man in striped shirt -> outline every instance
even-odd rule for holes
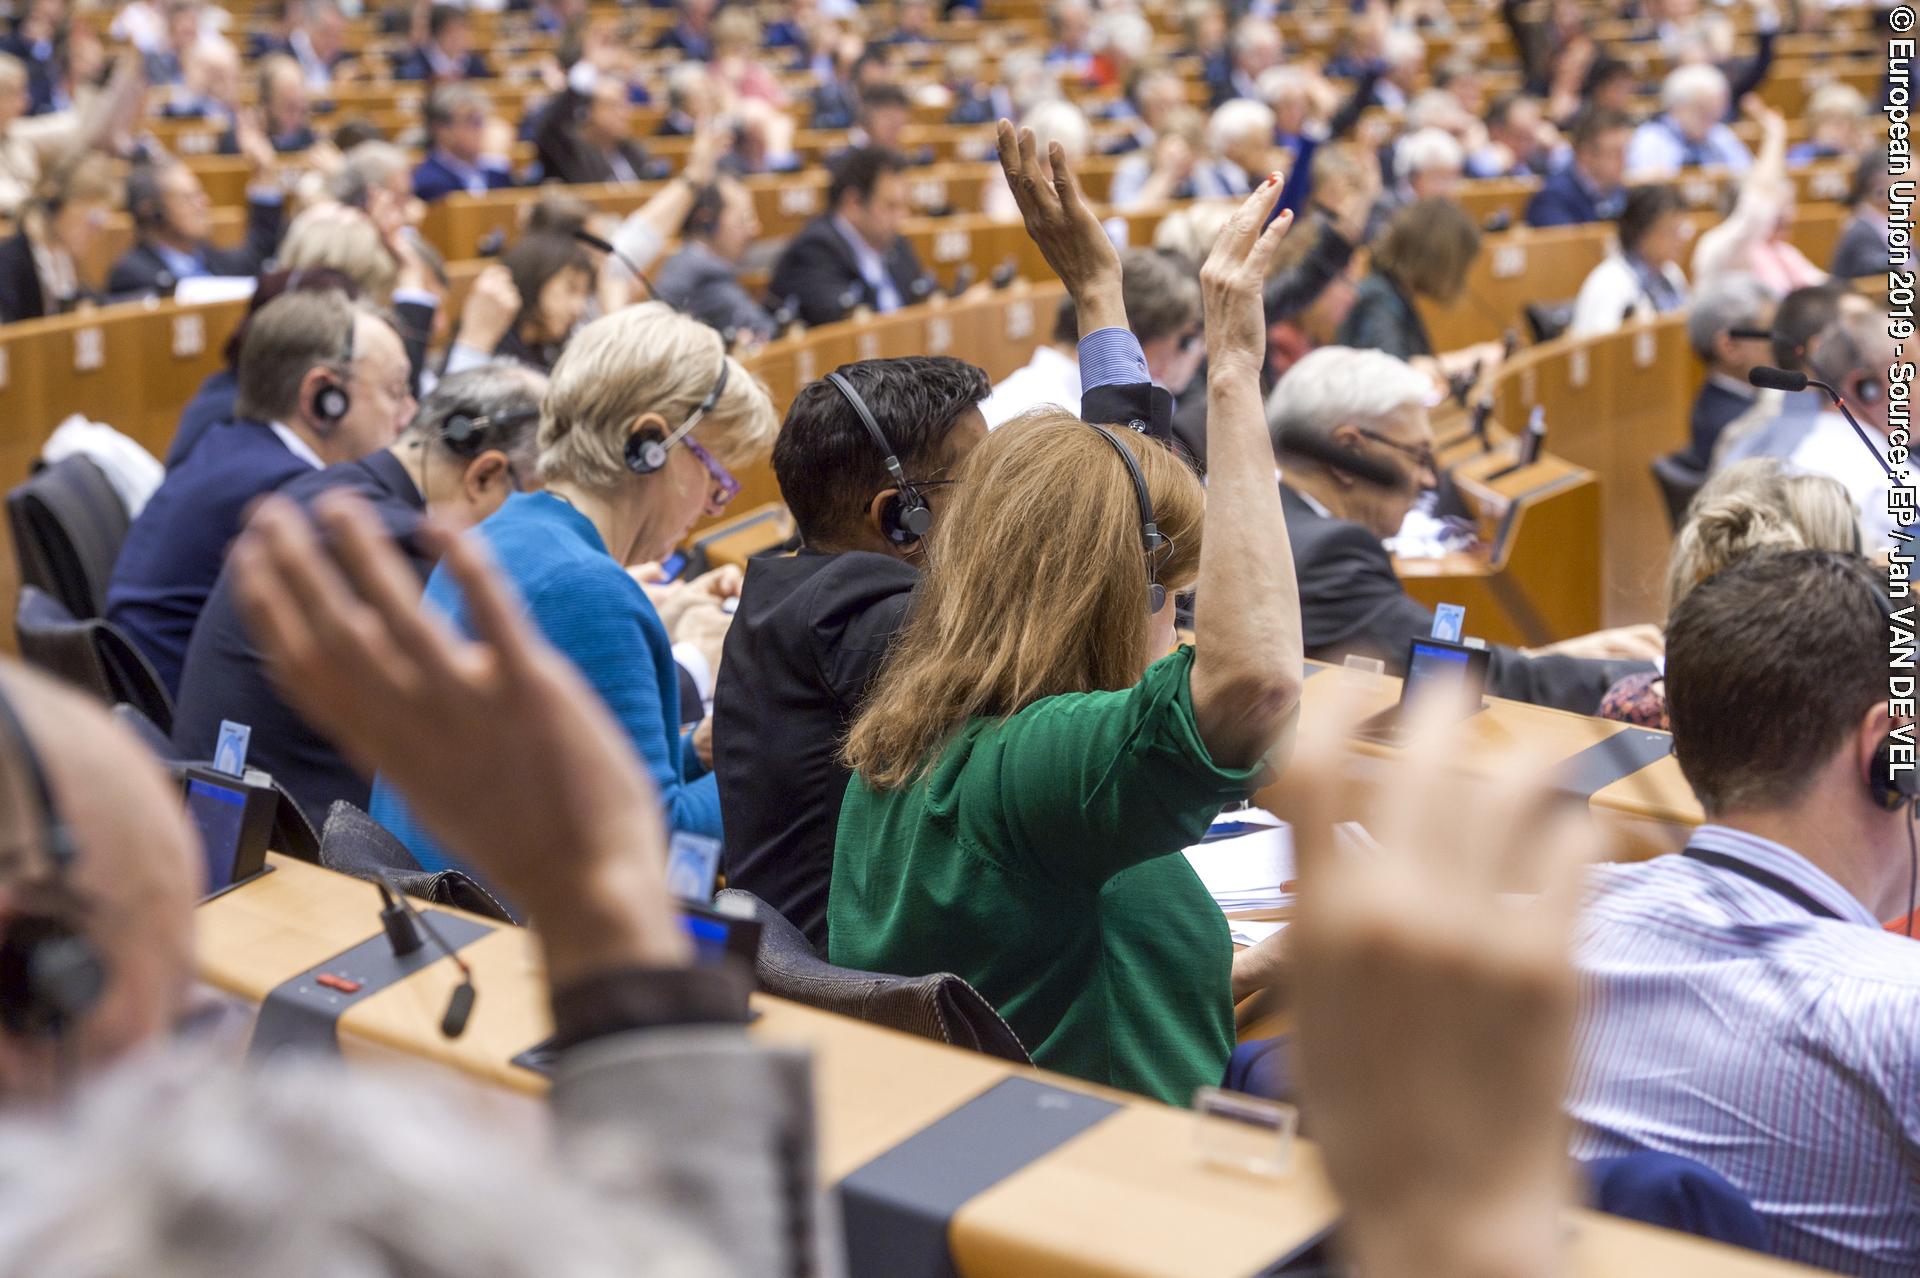
[[[1770,1251],[1857,1276],[1920,1274],[1920,945],[1880,926],[1911,908],[1910,806],[1888,790],[1889,675],[1887,606],[1874,575],[1860,559],[1798,550],[1748,559],[1693,590],[1669,620],[1666,677],[1676,756],[1708,817],[1683,854],[1596,869],[1575,949],[1581,984],[1578,1061],[1568,1106],[1578,1125],[1574,1152],[1585,1159],[1652,1149],[1690,1157],[1721,1173],[1747,1195],[1767,1226]]]

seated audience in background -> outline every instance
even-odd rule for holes
[[[436,87],[428,94],[425,111],[429,142],[428,154],[412,172],[413,196],[428,203],[458,191],[477,194],[514,185],[506,157],[485,154],[489,104],[487,97],[478,87],[457,82]]]
[[[344,489],[362,498],[403,552],[422,586],[438,560],[437,547],[416,537],[422,519],[429,513],[451,530],[463,530],[495,512],[510,493],[532,485],[543,379],[524,369],[497,363],[443,377],[393,446],[292,479],[277,491],[309,511],[321,494]],[[272,774],[318,830],[335,800],[367,807],[373,777],[342,756],[337,746],[286,705],[272,687],[260,653],[241,620],[231,565],[222,570],[200,613],[187,646],[175,708],[172,741],[179,758],[213,759],[223,719],[250,727],[248,762]]]
[[[256,498],[310,471],[361,457],[389,445],[414,414],[404,347],[390,324],[336,293],[293,292],[280,296],[251,317],[236,368],[235,418],[208,428],[195,449],[174,467],[130,527],[109,581],[105,616],[128,636],[153,666],[170,695],[177,692],[188,639],[248,507]]]
[[[310,89],[324,93],[339,75],[349,74],[356,69],[357,57],[346,48],[347,20],[337,0],[306,0],[295,7],[294,21],[286,37],[284,50],[299,63]]]
[[[444,287],[424,251],[424,242],[404,220],[404,212],[383,195],[370,200],[367,211],[326,201],[309,206],[288,225],[275,264],[290,271],[327,267],[349,276],[368,305],[389,307],[406,350],[411,383],[416,384],[426,364],[430,335],[434,332]]]
[[[1793,473],[1778,459],[1756,458],[1730,466],[1716,474],[1695,496],[1670,550],[1665,587],[1665,613],[1671,617],[1693,587],[1753,553],[1809,548],[1851,554],[1859,543],[1858,511],[1843,485],[1828,476]],[[1658,670],[1627,676],[1609,689],[1597,712],[1602,717],[1670,731],[1664,674]]]
[[[0,1032],[0,1096],[14,1116],[42,1105],[58,1113],[56,1102],[174,1031],[191,1008],[193,982],[193,903],[208,889],[199,838],[186,819],[178,785],[165,776],[149,752],[92,697],[7,659],[0,668],[0,840],[11,857],[0,898],[11,929],[35,916],[63,918],[100,959],[104,980],[90,1008],[68,1018],[58,1045],[49,1043],[45,1025],[12,1024],[14,994],[9,996],[9,1021]],[[66,833],[71,858],[64,872],[54,868],[19,734],[24,734]],[[71,1169],[70,1155],[61,1155],[60,1166]]]
[[[669,829],[718,838],[722,832],[712,773],[680,731],[680,682],[665,626],[626,565],[664,560],[701,515],[718,515],[739,489],[732,472],[764,457],[778,424],[763,387],[728,355],[714,331],[657,303],[645,303],[600,318],[575,335],[552,370],[538,435],[540,490],[516,494],[471,533],[487,542],[536,625],[592,685],[654,777]],[[421,866],[437,871],[455,862],[384,775],[376,780],[369,812],[406,844]],[[442,567],[430,578],[424,598],[465,632],[473,621],[457,583]]]
[[[761,26],[751,10],[731,8],[721,12],[713,21],[714,56],[711,63],[713,76],[732,95],[737,107],[751,103],[783,113],[791,105],[775,71],[765,59],[760,48]]]
[[[67,313],[83,303],[99,300],[95,288],[80,276],[81,264],[91,259],[107,227],[109,217],[123,190],[116,163],[101,153],[89,152],[66,158],[48,171],[20,216],[19,228],[11,238],[0,242],[0,322],[14,322]]]
[[[1427,406],[1434,390],[1428,377],[1382,352],[1327,346],[1303,356],[1273,389],[1266,406],[1273,453],[1282,471],[1280,490],[1299,589],[1305,656],[1334,663],[1355,654],[1382,661],[1393,675],[1404,673],[1410,640],[1430,634],[1434,614],[1404,591],[1384,542],[1396,534],[1421,494],[1439,483]],[[1651,627],[1628,627],[1574,638],[1533,650],[1493,646],[1487,692],[1584,714],[1593,712],[1608,686],[1659,653],[1658,633]],[[1290,439],[1308,439],[1324,450],[1345,451],[1392,469],[1400,481],[1389,488],[1289,450]]]
[[[259,127],[276,153],[303,152],[315,145],[319,138],[311,123],[311,106],[306,79],[298,63],[287,55],[274,55],[263,60],[258,67],[258,103]],[[241,153],[237,122],[221,138],[217,148],[224,154]]]
[[[1290,554],[1260,420],[1258,377],[1265,343],[1259,296],[1271,255],[1290,219],[1267,224],[1281,185],[1271,178],[1233,217],[1202,272],[1212,376],[1210,492],[1160,443],[1123,429],[1105,433],[1064,412],[1043,408],[1004,426],[975,449],[933,535],[921,595],[847,740],[845,757],[856,773],[842,802],[828,903],[829,960],[858,969],[909,974],[954,971],[980,989],[1043,1066],[1180,1104],[1219,1077],[1233,1044],[1233,997],[1265,982],[1271,945],[1235,955],[1222,916],[1181,855],[1226,804],[1247,795],[1272,773],[1267,759],[1297,713],[1301,652]],[[1174,650],[1172,594],[1198,578],[1197,647]],[[1201,539],[1202,502],[1214,516]]]
[[[1732,103],[1726,75],[1712,65],[1696,63],[1675,68],[1661,84],[1661,113],[1637,127],[1626,156],[1626,172],[1639,181],[1668,177],[1686,168],[1721,166],[1739,173],[1750,167],[1753,156],[1725,122]]]
[[[1280,64],[1284,56],[1284,43],[1278,27],[1270,20],[1250,14],[1236,21],[1227,40],[1225,61],[1220,65],[1218,78],[1211,77],[1212,105],[1216,107],[1233,98],[1260,100],[1258,80],[1265,71]]]
[[[1674,755],[1707,815],[1683,854],[1593,868],[1575,950],[1582,1000],[1568,1109],[1578,1125],[1573,1152],[1585,1158],[1651,1150],[1691,1157],[1727,1179],[1747,1197],[1766,1225],[1769,1252],[1857,1276],[1908,1274],[1920,1266],[1920,1231],[1910,1174],[1920,1143],[1912,1085],[1920,1036],[1920,949],[1881,926],[1908,909],[1911,811],[1891,790],[1888,768],[1888,607],[1878,575],[1855,556],[1801,550],[1751,555],[1690,590],[1668,620],[1666,671]]]
[[[1795,210],[1794,186],[1787,172],[1785,154],[1787,127],[1784,116],[1750,98],[1747,113],[1762,129],[1762,140],[1753,167],[1742,177],[1730,213],[1699,236],[1692,259],[1693,286],[1701,288],[1727,272],[1741,272],[1761,280],[1778,298],[1799,287],[1821,283],[1827,274],[1808,260],[1790,240]]]
[[[714,20],[715,0],[676,0],[672,7],[678,15],[677,21],[654,41],[652,48],[657,51],[666,50],[679,52],[685,60],[703,62],[711,60],[714,55]]]
[[[844,151],[880,147],[900,155],[911,163],[925,162],[922,157],[908,155],[904,143],[904,134],[912,119],[912,104],[905,91],[896,85],[883,83],[867,87],[861,92],[855,124],[847,131],[845,148],[831,157],[837,159]]]
[[[1804,391],[1785,393],[1770,389],[1760,390],[1752,407],[1724,426],[1711,463],[1716,468],[1753,457],[1788,457],[1830,402],[1821,390],[1810,387]],[[1824,284],[1796,289],[1783,298],[1773,314],[1770,364],[1777,367],[1818,377],[1809,363],[1823,336],[1842,313],[1867,313],[1871,304],[1835,279]]]
[[[1631,118],[1622,112],[1591,108],[1578,115],[1571,129],[1571,157],[1547,176],[1528,204],[1523,218],[1529,226],[1545,227],[1617,220],[1627,194],[1623,179],[1628,149],[1634,127]]]
[[[392,75],[398,80],[428,81],[438,84],[457,80],[490,78],[493,74],[481,53],[474,48],[471,18],[464,9],[453,4],[435,3],[427,13],[426,39],[397,62]]]
[[[1396,183],[1395,198],[1403,204],[1429,198],[1451,199],[1458,194],[1464,172],[1465,154],[1460,144],[1450,133],[1438,128],[1424,128],[1400,137],[1393,150],[1393,170]]]
[[[199,41],[186,55],[184,77],[159,96],[158,112],[162,118],[198,120],[226,128],[234,127],[241,114],[243,68],[240,53],[226,39],[212,38]]]
[[[1285,157],[1274,145],[1275,117],[1272,109],[1256,99],[1234,98],[1215,108],[1207,123],[1205,137],[1208,157],[1195,164],[1192,180],[1195,195],[1201,198],[1245,197],[1273,172],[1281,170]]]
[[[1687,280],[1680,263],[1692,234],[1692,223],[1680,193],[1669,185],[1648,185],[1632,188],[1616,224],[1616,243],[1612,252],[1585,277],[1575,301],[1569,335],[1590,336],[1613,332],[1628,321],[1684,309],[1688,296]]]
[[[1070,165],[1079,163],[1092,153],[1092,135],[1086,116],[1077,106],[1060,98],[1049,98],[1030,107],[1022,113],[1022,127],[1033,132],[1040,173],[1044,180],[1052,181],[1051,147],[1057,144],[1063,149],[1065,159]],[[1019,202],[1009,186],[989,180],[983,191],[982,210],[991,217],[1010,220],[1020,216]]]
[[[1102,147],[1103,154],[1125,154],[1137,151],[1151,151],[1177,111],[1187,110],[1184,82],[1178,73],[1164,68],[1143,69],[1133,75],[1125,86],[1124,111],[1118,119],[1124,130],[1119,137]]]
[[[1150,379],[1176,397],[1187,389],[1202,356],[1200,284],[1192,266],[1179,254],[1157,249],[1129,249],[1121,255],[1126,321],[1144,356]],[[1045,406],[1074,410],[1081,403],[1082,379],[1077,303],[1071,295],[1063,298],[1057,312],[1051,342],[1040,344],[1028,363],[999,382],[979,408],[990,430],[1032,409]],[[1099,382],[1121,381],[1118,376],[1101,376]]]
[[[250,321],[264,306],[287,291],[338,291],[351,301],[358,297],[358,288],[352,279],[338,271],[324,266],[295,270],[278,270],[259,276],[243,317],[228,338],[223,350],[223,367],[206,376],[183,410],[163,461],[170,470],[191,453],[207,430],[218,423],[233,420],[237,385],[236,366]]]
[[[550,370],[586,314],[594,283],[594,267],[584,247],[572,238],[547,231],[524,234],[500,258],[520,299],[519,313],[492,350],[495,356],[514,360],[541,373]]]
[[[1466,173],[1475,178],[1513,177],[1545,177],[1552,171],[1557,145],[1557,135],[1546,122],[1541,101],[1522,92],[1500,94],[1489,106],[1483,119],[1488,142],[1468,155]]]
[[[617,76],[599,73],[592,63],[582,59],[569,70],[566,87],[541,108],[534,127],[534,140],[543,179],[569,184],[637,181],[652,174],[653,165],[644,147],[632,137],[632,109],[626,85]]]
[[[681,229],[682,247],[662,264],[653,279],[660,299],[724,333],[732,332],[752,341],[768,341],[775,333],[775,320],[740,282],[741,265],[761,231],[751,193],[735,179],[722,177],[700,189]]]
[[[1791,466],[1803,471],[1833,476],[1846,487],[1860,509],[1861,548],[1868,556],[1894,546],[1898,511],[1889,509],[1890,481],[1881,459],[1887,456],[1890,432],[1905,419],[1892,420],[1886,382],[1889,368],[1900,358],[1895,340],[1888,333],[1886,312],[1869,304],[1844,310],[1823,333],[1807,360],[1813,377],[1832,386],[1851,407],[1871,446],[1871,451],[1837,410],[1823,401],[1821,411],[1785,458]]]
[[[1359,283],[1357,298],[1337,336],[1341,345],[1381,351],[1402,360],[1436,361],[1437,356],[1415,300],[1422,297],[1445,305],[1460,296],[1482,240],[1478,227],[1459,205],[1441,197],[1409,203],[1396,212],[1380,237],[1371,246],[1372,269]]]
[[[1847,196],[1853,213],[1842,229],[1832,262],[1832,275],[1844,280],[1882,275],[1890,269],[1891,259],[1889,220],[1891,209],[1890,195],[1892,182],[1889,151],[1883,146],[1861,156]]]
[[[283,226],[284,200],[277,187],[250,190],[247,205],[247,236],[244,244],[228,249],[210,243],[212,205],[199,178],[185,163],[164,154],[153,161],[134,164],[127,177],[126,206],[137,240],[114,264],[108,276],[106,292],[111,296],[148,294],[170,297],[180,281],[205,276],[252,276],[274,255]],[[257,184],[265,172],[256,160],[253,175]]]
[[[1196,198],[1196,177],[1206,150],[1205,121],[1198,113],[1183,105],[1175,107],[1161,116],[1152,146],[1123,156],[1115,167],[1108,194],[1110,203],[1121,209]]]
[[[885,151],[867,150],[848,153],[834,166],[827,192],[828,213],[805,224],[782,252],[771,275],[770,295],[777,304],[795,304],[800,318],[810,325],[831,323],[862,307],[884,315],[929,295],[935,286],[900,230],[908,211],[907,192],[900,159]]]
[[[114,129],[137,114],[144,94],[136,76],[122,73],[84,109],[30,117],[29,78],[25,65],[13,55],[0,52],[0,216],[17,217],[44,175],[59,159],[82,150],[109,147]]]
[[[1870,108],[1865,96],[1856,88],[1843,82],[1830,82],[1815,88],[1807,100],[1802,115],[1807,135],[1806,140],[1789,147],[1787,161],[1795,165],[1830,159],[1856,160],[1870,149],[1872,135],[1868,127]]]
[[[1776,307],[1773,293],[1757,279],[1743,274],[1724,274],[1702,288],[1693,298],[1687,315],[1687,336],[1691,347],[1707,368],[1707,377],[1696,395],[1690,417],[1690,441],[1686,456],[1701,471],[1709,466],[1723,429],[1754,405],[1758,391],[1747,379],[1751,370],[1772,360],[1771,344],[1765,335],[1772,329]],[[1751,335],[1738,335],[1735,330],[1744,330]]]
[[[376,137],[343,148],[339,166],[325,179],[324,190],[326,197],[354,208],[368,211],[377,223],[395,223],[417,226],[424,216],[424,203],[415,196],[412,183],[413,162],[405,149]]]

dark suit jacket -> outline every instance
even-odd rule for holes
[[[1707,470],[1720,434],[1729,423],[1753,406],[1754,396],[1741,394],[1710,379],[1702,385],[1691,410],[1691,439],[1689,454],[1701,470]]]
[[[1281,485],[1283,510],[1295,563],[1301,601],[1304,648],[1308,658],[1338,662],[1351,653],[1378,659],[1394,674],[1403,676],[1410,639],[1430,635],[1434,614],[1405,593],[1382,541],[1360,524],[1319,515],[1296,491]],[[1652,668],[1645,663],[1589,660],[1553,655],[1528,657],[1511,648],[1493,646],[1488,688],[1489,694],[1586,714],[1594,712],[1608,688],[1618,679]]]
[[[1831,266],[1832,274],[1844,280],[1881,274],[1890,270],[1890,252],[1887,238],[1879,226],[1865,218],[1856,215],[1845,224],[1836,246]]]
[[[1570,164],[1566,164],[1546,178],[1527,206],[1523,218],[1530,227],[1545,227],[1581,224],[1611,220],[1619,214],[1625,192],[1604,195],[1598,200],[1586,190]]]
[[[51,308],[43,294],[41,283],[24,229],[0,243],[0,324],[40,318],[58,312],[58,308]],[[83,285],[78,299],[100,300]]]
[[[304,125],[290,132],[271,136],[268,140],[275,152],[280,154],[304,152],[318,143],[320,137],[310,125]],[[230,127],[220,135],[217,144],[217,152],[224,155],[239,155],[239,147],[236,132]]]
[[[236,248],[222,248],[204,242],[198,252],[209,274],[219,276],[253,276],[277,249],[283,223],[283,206],[280,202],[249,201],[246,242]],[[109,274],[106,291],[110,297],[154,294],[171,297],[178,280],[152,243],[143,241],[136,244],[114,264]]]
[[[569,88],[557,94],[541,109],[535,128],[534,139],[543,178],[568,184],[609,182],[616,180],[613,167],[604,152],[582,140],[577,129],[589,102],[584,96]],[[631,140],[620,143],[621,152],[638,179],[647,177],[653,164],[644,147]]]
[[[398,80],[419,81],[429,81],[434,79],[431,61],[423,49],[415,48],[396,64],[392,77]],[[490,78],[492,73],[482,55],[477,52],[469,52],[457,79],[479,79]]]
[[[415,197],[424,202],[431,203],[451,194],[468,190],[465,181],[435,154],[430,153],[413,171],[412,180]],[[512,175],[504,170],[492,168],[481,168],[488,191],[513,186]]]
[[[775,265],[768,292],[778,303],[797,298],[801,317],[809,326],[836,322],[857,306],[878,307],[875,292],[860,272],[852,249],[834,225],[831,216],[821,216],[808,223],[788,244]],[[929,293],[931,282],[910,245],[903,236],[885,256],[886,268],[905,305]]]

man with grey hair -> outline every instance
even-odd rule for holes
[[[1770,362],[1770,332],[1777,303],[1771,291],[1754,276],[1741,273],[1720,276],[1693,297],[1686,320],[1689,343],[1708,368],[1708,376],[1695,399],[1691,414],[1691,441],[1685,457],[1699,470],[1706,470],[1723,429],[1753,405],[1758,391],[1746,380],[1753,367]]]
[[[1637,127],[1628,148],[1626,172],[1634,181],[1669,177],[1686,167],[1723,166],[1737,174],[1751,167],[1753,155],[1725,123],[1731,100],[1726,75],[1709,63],[1680,66],[1668,74],[1661,89],[1662,113]]]
[[[1245,197],[1278,166],[1281,157],[1274,144],[1276,118],[1272,109],[1258,99],[1232,98],[1214,110],[1207,123],[1206,142],[1212,158],[1194,167],[1193,182],[1195,196],[1202,198]]]
[[[355,208],[368,209],[376,202],[376,193],[396,202],[396,207],[404,207],[413,197],[409,173],[411,162],[406,151],[395,144],[378,140],[368,140],[354,146],[346,152],[338,169],[326,179],[325,191],[332,199]]]
[[[1328,346],[1304,355],[1276,385],[1266,405],[1276,458],[1283,469],[1282,501],[1299,584],[1306,655],[1336,662],[1351,654],[1380,659],[1394,674],[1404,674],[1410,640],[1431,634],[1433,613],[1405,593],[1385,545],[1424,493],[1440,481],[1427,408],[1433,394],[1431,380],[1385,352]],[[1661,649],[1657,629],[1649,626],[1594,633],[1539,649],[1493,648],[1488,690],[1495,695],[1590,714],[1614,680],[1642,670]],[[1396,482],[1385,486],[1288,448],[1296,439],[1310,446],[1317,457],[1345,452],[1393,472]]]
[[[1851,406],[1873,449],[1864,444],[1840,413],[1830,408],[1820,414],[1786,458],[1798,470],[1833,477],[1848,489],[1860,511],[1861,550],[1870,555],[1894,545],[1896,519],[1888,507],[1890,480],[1880,461],[1888,447],[1890,397],[1886,381],[1889,368],[1900,358],[1883,310],[1870,306],[1845,309],[1825,331],[1808,358],[1810,376],[1829,385]]]
[[[415,536],[427,514],[455,529],[470,527],[498,509],[509,493],[532,484],[535,436],[545,378],[519,364],[488,363],[444,377],[391,448],[298,477],[279,491],[307,509],[324,493],[347,489],[366,501],[407,555],[422,587],[438,557]],[[235,606],[230,571],[222,571],[200,614],[187,647],[176,705],[172,741],[180,758],[211,759],[223,719],[252,727],[249,761],[273,774],[318,829],[335,801],[346,800],[364,809],[371,793],[371,777],[359,771],[276,695]]]
[[[1467,157],[1460,143],[1449,131],[1436,127],[1426,127],[1405,135],[1395,145],[1393,158],[1395,177],[1398,185],[1397,203],[1405,205],[1427,197],[1451,198],[1459,191]]]

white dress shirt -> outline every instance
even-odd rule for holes
[[[1892,534],[1897,525],[1887,508],[1889,482],[1885,471],[1849,425],[1836,411],[1822,412],[1787,459],[1790,466],[1804,472],[1830,476],[1845,486],[1859,508],[1862,551],[1869,555],[1894,544]],[[1887,440],[1870,429],[1866,432],[1876,451],[1884,456]]]
[[[988,428],[992,429],[1026,411],[1046,405],[1055,405],[1077,415],[1082,393],[1082,379],[1078,360],[1045,343],[1035,349],[1030,361],[994,387],[992,393],[979,406]]]

